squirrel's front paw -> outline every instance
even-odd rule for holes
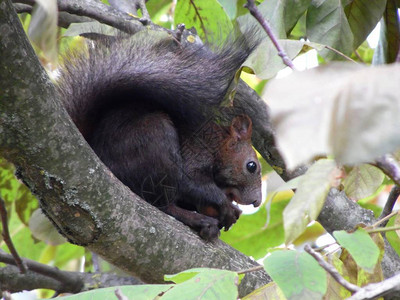
[[[226,231],[236,222],[242,212],[238,207],[228,200],[226,200],[220,208],[219,221],[219,226],[220,228],[224,227]]]
[[[210,241],[214,240],[219,237],[220,231],[219,224],[218,220],[211,217],[204,216],[200,223],[200,227],[199,234],[202,238],[208,241]]]

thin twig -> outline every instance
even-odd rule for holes
[[[16,265],[19,269],[21,274],[25,274],[27,271],[27,267],[22,260],[19,255],[14,245],[10,236],[8,225],[8,221],[7,212],[5,205],[5,201],[0,197],[0,210],[1,220],[3,228],[2,234],[4,241],[8,248],[14,260]]]
[[[257,266],[244,270],[236,272],[239,274],[244,274],[257,271],[265,269],[264,268],[264,267],[260,265],[258,266]]]
[[[98,256],[96,253],[92,252],[91,252],[93,268],[94,272],[101,272],[101,269]]]
[[[18,268],[14,266],[9,265],[4,267],[0,268],[0,281],[2,290],[7,290],[13,293],[20,292],[24,290],[45,289],[56,291],[59,293],[74,293],[81,292],[97,288],[113,287],[127,285],[136,285],[143,284],[139,280],[129,276],[121,276],[110,273],[92,273],[68,271],[64,271],[69,277],[80,278],[82,282],[82,290],[77,290],[76,286],[72,286],[64,283],[62,283],[57,280],[30,270],[25,274],[20,274]],[[8,256],[12,259],[11,255]]]
[[[400,187],[396,185],[394,185],[390,193],[387,201],[385,205],[381,214],[378,219],[381,224],[380,226],[383,227],[387,225],[388,219],[386,219],[387,216],[392,214],[392,211],[395,204],[400,194]],[[387,222],[381,222],[384,218],[386,221]]]
[[[334,245],[338,245],[337,244],[336,242],[332,242],[332,243],[327,244],[320,247],[314,248],[315,251],[319,252],[325,249]]]
[[[312,256],[314,257],[321,267],[325,269],[336,281],[348,290],[353,293],[359,291],[360,289],[361,288],[349,282],[343,278],[340,274],[333,266],[326,262],[320,254],[316,252],[308,245],[304,246],[304,250]]]
[[[359,51],[355,50],[354,53],[360,61],[364,64],[365,64],[365,62],[358,52]]]
[[[386,226],[387,221],[392,217],[399,213],[399,211],[397,210],[390,213],[390,214],[384,217],[372,225],[373,228],[378,227],[378,226],[383,227],[382,225],[385,221],[386,222],[385,224]]]
[[[82,279],[78,276],[71,276],[71,272],[62,271],[55,267],[48,266],[29,259],[24,259],[24,263],[25,263],[29,270],[37,273],[54,279],[65,285],[71,286],[71,290],[78,292],[82,289],[83,284]],[[0,262],[12,265],[16,265],[16,263],[12,256],[0,250]]]
[[[120,289],[121,288],[117,288],[115,291],[115,294],[118,300],[129,300],[128,297],[125,296]]]
[[[390,178],[398,185],[400,186],[400,167],[398,163],[395,158],[392,155],[388,154],[377,159],[374,165],[380,169],[385,174]]]
[[[327,45],[325,45],[325,49],[326,48],[331,51],[332,51],[341,56],[354,63],[358,64],[358,62],[357,62],[350,57],[341,52],[334,48]]]
[[[285,65],[286,65],[292,69],[292,71],[296,69],[293,63],[279,43],[274,33],[273,32],[269,23],[262,15],[255,4],[254,0],[248,0],[244,7],[248,9],[253,16],[260,24],[266,32],[277,50],[278,50],[278,54],[282,59]]]

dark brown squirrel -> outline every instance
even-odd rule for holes
[[[137,34],[130,38],[117,38],[113,40],[92,41],[87,44],[87,51],[73,54],[66,58],[60,72],[58,90],[68,112],[82,134],[98,156],[120,180],[134,192],[153,205],[199,232],[201,237],[209,241],[217,237],[221,228],[228,229],[240,216],[241,210],[232,203],[261,205],[261,173],[259,161],[251,145],[252,123],[248,116],[229,108],[221,108],[221,104],[238,69],[257,44],[243,34],[213,51],[208,46],[184,47],[175,42],[156,39],[150,36]],[[242,96],[237,92],[236,98]]]

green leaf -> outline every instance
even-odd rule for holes
[[[276,132],[277,143],[284,159],[290,169],[313,160],[317,156],[333,154],[336,160],[344,164],[354,164],[372,161],[380,156],[400,148],[400,136],[397,131],[400,126],[400,95],[397,91],[400,80],[400,66],[396,64],[374,67],[362,67],[358,65],[347,63],[336,63],[330,65],[322,66],[302,72],[296,72],[286,78],[270,81],[266,88],[265,94],[270,105],[272,122]]]
[[[72,261],[70,260],[78,259],[84,256],[84,252],[85,248],[75,245],[67,243],[63,243],[65,244],[59,245],[56,248],[56,253],[54,263],[54,265],[58,267],[58,268],[62,268],[70,262]]]
[[[265,270],[278,285],[288,300],[292,299],[297,300],[303,299],[305,300],[322,299],[327,289],[327,276],[325,272],[313,258],[307,253],[288,250],[286,251],[276,251],[271,253],[264,261]]]
[[[377,65],[382,64],[386,64],[396,62],[397,55],[399,51],[400,30],[400,26],[398,18],[398,9],[394,0],[387,0],[387,4],[386,9],[383,15],[383,18],[380,23],[380,35],[379,42],[374,54],[373,60],[373,64]]]
[[[292,30],[298,21],[304,14],[311,3],[311,0],[304,0],[300,1],[296,0],[288,0],[284,1],[285,5],[284,20],[286,33],[289,34]]]
[[[164,17],[169,14],[171,9],[172,4],[170,0],[159,0],[157,1],[148,1],[146,4],[147,9],[150,15],[152,22],[153,22],[159,25],[168,25],[163,27],[167,28],[171,28],[171,24],[172,25],[169,19]]]
[[[372,62],[373,57],[375,50],[370,47],[368,41],[366,40],[356,49],[357,51],[357,53],[353,52],[353,53],[351,56],[351,58],[358,62],[361,62],[370,65]]]
[[[364,286],[370,283],[374,283],[383,281],[384,279],[381,262],[384,255],[385,247],[384,241],[380,233],[374,233],[370,235],[370,236],[379,250],[379,257],[377,262],[375,266],[372,271],[368,271],[362,268],[359,268],[357,279],[357,285],[360,286]]]
[[[395,231],[390,231],[386,233],[386,237],[390,244],[399,256],[400,256],[400,234],[397,234],[398,231],[394,232]],[[391,218],[388,223],[386,227],[394,226],[395,224],[395,218]],[[396,219],[398,219],[398,215],[397,214]]]
[[[75,295],[68,296],[62,297],[57,297],[60,299],[82,300],[105,299],[117,299],[115,292],[116,289],[120,289],[121,293],[129,299],[142,300],[155,299],[162,294],[175,286],[170,284],[169,285],[146,285],[124,286],[119,286],[106,288],[102,288],[80,293]]]
[[[186,281],[191,279],[195,276],[205,270],[200,268],[194,268],[196,269],[192,269],[181,272],[176,274],[168,275],[164,275],[164,280],[167,282],[173,282],[177,284],[179,284]]]
[[[291,197],[291,194],[285,194],[284,198],[273,201],[268,212],[264,204],[256,213],[249,215],[242,215],[234,226],[228,232],[221,232],[221,239],[228,244],[243,253],[256,259],[262,258],[267,254],[268,248],[276,247],[284,242],[284,235],[282,213],[288,202]],[[268,213],[270,217],[268,225],[267,226]]]
[[[226,12],[230,19],[234,19],[236,17],[237,11],[237,1],[239,0],[218,0],[218,1],[222,6]]]
[[[367,232],[363,228],[358,228],[355,232],[351,233],[347,233],[346,231],[337,231],[333,232],[333,235],[339,244],[346,249],[351,255],[359,267],[363,268],[371,273],[379,259],[380,251],[378,247],[374,242]]]
[[[314,42],[327,45],[349,56],[353,50],[353,36],[342,6],[341,1],[335,0],[327,0],[323,1],[317,0],[313,0],[312,3],[307,12],[307,33],[308,39],[312,42]],[[334,59],[343,60],[343,57],[330,50],[327,49],[320,52],[320,55],[326,60],[332,60]]]
[[[238,298],[238,273],[226,270],[208,269],[207,268],[201,269],[198,268],[185,271],[182,273],[187,273],[191,278],[177,285],[172,289],[168,290],[162,297],[162,299],[216,299],[230,299],[234,300]],[[180,283],[183,278],[178,275],[177,279]],[[194,272],[199,272],[199,273],[192,277]]]
[[[183,0],[179,0],[175,8],[174,22],[175,26],[181,23],[185,24],[188,29],[193,26],[195,27],[200,38],[204,41],[211,42],[217,40],[224,40],[233,30],[233,26],[229,18],[221,4],[216,0],[210,0],[206,1],[196,0],[189,1]]]
[[[15,207],[17,213],[21,221],[27,226],[30,218],[34,211],[37,210],[38,206],[39,206],[38,201],[35,196],[33,196],[31,192],[25,185],[21,184],[20,184],[17,190],[17,194],[16,198]]]
[[[14,201],[16,212],[22,222],[27,226],[30,217],[34,210],[36,210],[38,206],[38,201],[32,194],[29,189],[16,178],[14,174],[15,173],[15,169],[13,165],[4,159],[0,158],[0,197],[5,201],[7,210],[10,218],[11,210],[11,205]]]
[[[292,30],[290,31],[289,38],[295,40],[299,40],[304,39],[305,36],[306,38],[306,14],[304,14],[298,21]]]
[[[281,57],[277,55],[279,54],[277,50],[270,40],[268,40],[261,43],[257,48],[248,58],[243,65],[252,69],[257,76],[262,79],[269,79],[275,76],[277,72],[285,68],[286,66],[283,62]],[[279,40],[280,45],[284,50],[290,59],[295,58],[300,52],[303,48],[306,43],[305,41],[283,40]]]
[[[5,201],[7,209],[10,209],[11,203],[15,201],[17,193],[18,187],[20,184],[16,179],[14,175],[15,169],[13,165],[6,160],[0,157],[0,197]]]
[[[352,0],[349,4],[345,6],[345,13],[347,17],[350,27],[354,37],[353,45],[353,49],[358,48],[365,40],[380,20],[385,9],[386,5],[386,0]]]
[[[342,182],[346,195],[353,200],[357,200],[365,198],[375,193],[380,186],[383,182],[385,176],[382,171],[375,167],[367,164],[362,164],[362,165],[354,167]]]
[[[399,225],[400,227],[400,215],[398,212],[394,219],[394,226],[398,227]],[[395,231],[399,238],[400,238],[400,230],[397,230]]]
[[[317,218],[322,208],[328,193],[338,173],[338,170],[334,161],[333,160],[321,159],[309,168],[299,181],[298,187],[295,194],[290,202],[284,210],[283,214],[286,244],[289,244],[302,234],[309,223]]]

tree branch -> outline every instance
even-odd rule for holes
[[[13,243],[9,233],[8,222],[7,211],[5,206],[5,202],[0,196],[0,211],[2,226],[2,234],[4,241],[8,248],[16,265],[19,269],[22,274],[26,273],[27,269],[26,265],[23,263]]]
[[[387,202],[386,202],[381,214],[378,219],[379,220],[381,220],[385,218],[391,214],[394,206],[400,194],[400,187],[396,185],[394,185],[389,195]],[[381,227],[385,227],[389,219],[385,220],[387,221],[381,223],[380,226]]]
[[[382,170],[383,173],[393,180],[396,184],[400,186],[400,166],[399,164],[393,156],[389,154],[383,156],[376,160],[375,166]]]
[[[73,23],[94,22],[95,20],[91,18],[84,16],[79,16],[71,14],[67,12],[59,12],[58,17],[58,26],[65,28],[67,28]],[[16,10],[17,14],[23,13],[27,13],[31,14],[32,12],[33,7],[31,5],[27,4],[18,3],[14,3],[14,7]]]
[[[30,270],[24,274],[19,273],[19,269],[10,265],[5,267],[0,267],[0,281],[2,290],[6,290],[13,293],[20,292],[24,290],[44,289],[48,289],[60,292],[61,293],[72,293],[81,292],[98,288],[102,288],[125,285],[132,285],[143,284],[133,277],[124,277],[109,273],[92,273],[70,272],[62,271],[68,276],[75,278],[81,282],[81,290],[77,291],[75,287],[61,282],[50,277],[39,274]]]
[[[133,33],[137,32],[143,29],[143,25],[148,25],[147,22],[123,12],[117,10],[110,6],[106,5],[100,1],[90,0],[83,1],[79,0],[57,0],[59,12],[66,12],[75,15],[89,17],[100,22],[116,28],[124,32]],[[19,3],[28,4],[32,6],[35,4],[35,0],[15,0],[14,3]],[[149,27],[155,27],[151,23]],[[146,23],[142,25],[141,21]]]
[[[30,271],[43,275],[58,281],[61,285],[62,289],[71,291],[74,293],[81,291],[83,284],[82,279],[78,276],[73,276],[68,272],[61,271],[57,268],[48,266],[37,262],[32,260],[24,259],[24,262],[28,267]],[[13,256],[7,254],[0,250],[0,262],[12,265],[17,265],[13,257]]]

